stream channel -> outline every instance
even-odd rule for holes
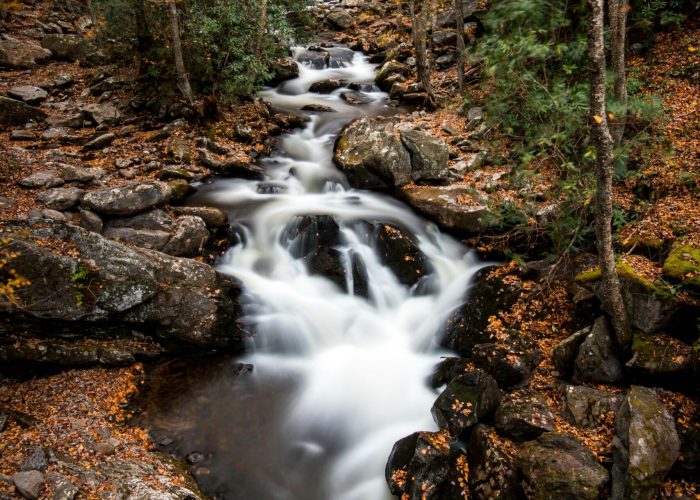
[[[275,155],[261,160],[268,178],[263,182],[238,179],[217,179],[200,187],[191,204],[219,206],[241,227],[241,242],[228,250],[218,263],[218,270],[242,280],[246,293],[245,320],[256,334],[249,354],[242,358],[200,361],[198,368],[188,367],[187,376],[170,373],[168,403],[147,411],[147,426],[165,448],[189,458],[201,487],[211,496],[228,499],[375,500],[390,498],[384,477],[385,462],[395,441],[418,430],[437,430],[429,411],[438,394],[425,381],[442,356],[450,355],[436,345],[436,337],[450,312],[461,302],[471,277],[483,264],[465,247],[388,195],[351,189],[332,161],[333,142],[343,125],[358,117],[396,114],[397,109],[388,105],[388,96],[372,85],[377,68],[363,55],[340,47],[330,49],[330,63],[322,70],[300,63],[300,76],[259,94],[276,108],[298,114],[305,105],[331,106],[336,112],[311,112],[306,127],[281,136]],[[411,236],[426,257],[429,272],[416,286],[405,286],[379,256],[374,228],[388,223]],[[301,256],[330,241],[334,255],[338,255],[344,282],[310,273]],[[368,103],[352,106],[340,97],[347,87],[325,94],[308,92],[313,83],[331,78],[340,79],[361,90]],[[305,48],[294,49],[297,62],[309,54]],[[311,220],[311,231],[299,229]],[[240,363],[253,365],[252,372]]]

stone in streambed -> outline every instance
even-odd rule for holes
[[[81,200],[81,206],[100,214],[119,215],[133,215],[153,207],[167,203],[171,196],[172,190],[166,183],[155,181],[142,181],[128,184],[113,188],[92,191],[85,194]]]

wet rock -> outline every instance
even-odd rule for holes
[[[472,351],[475,345],[489,343],[491,339],[486,331],[489,317],[503,310],[508,310],[516,301],[520,293],[519,286],[506,284],[501,277],[491,272],[498,268],[495,265],[480,270],[475,274],[465,296],[463,304],[453,313],[447,321],[444,332],[440,340],[440,344],[455,351],[465,357],[471,357]]]
[[[323,69],[328,66],[330,59],[330,54],[326,49],[316,46],[311,46],[297,56],[297,61],[302,64],[309,66],[314,69]]]
[[[299,69],[297,63],[290,57],[276,59],[271,63],[270,68],[271,77],[267,82],[268,85],[275,86],[287,80],[295,78],[299,76]]]
[[[226,148],[218,149],[219,153],[213,152],[207,149],[213,147],[208,141],[208,148],[200,148],[197,150],[200,163],[218,172],[229,176],[247,179],[260,180],[264,179],[264,172],[262,168],[254,164],[252,159],[248,155],[241,152],[233,151]]]
[[[31,105],[35,105],[44,101],[48,96],[48,92],[41,88],[29,85],[22,85],[20,86],[13,87],[8,91],[8,95],[13,98],[17,99]]]
[[[501,388],[511,388],[521,386],[529,380],[542,358],[541,352],[534,343],[514,335],[504,341],[496,343],[486,343],[475,345],[472,349],[472,358],[475,365],[483,369],[496,379]]]
[[[63,179],[55,175],[54,171],[40,171],[26,177],[19,181],[19,185],[26,188],[50,188],[60,186],[64,183]]]
[[[372,102],[370,98],[364,94],[360,92],[354,91],[348,91],[342,93],[340,97],[347,103],[351,105],[364,105]]]
[[[509,394],[503,397],[495,415],[495,425],[500,433],[517,441],[524,441],[536,438],[542,433],[555,430],[555,422],[554,417],[544,397],[538,392],[528,389],[522,389]]]
[[[571,335],[559,343],[556,347],[553,353],[553,359],[554,365],[560,377],[568,380],[573,376],[576,358],[582,343],[584,342],[591,332],[592,327],[588,326]]]
[[[181,202],[185,200],[187,196],[191,194],[195,191],[192,185],[187,181],[183,179],[175,179],[167,182],[167,184],[170,188],[172,193],[171,201],[177,202]]]
[[[329,79],[316,82],[310,85],[309,91],[322,94],[328,94],[344,86],[344,82],[337,79]]]
[[[481,200],[475,196],[471,188],[461,185],[454,185],[450,186],[407,186],[402,188],[400,192],[406,202],[417,211],[436,221],[440,225],[446,228],[472,234],[483,232],[496,226],[497,222],[484,200]]]
[[[200,452],[191,452],[186,456],[186,460],[188,464],[193,465],[203,462],[206,458],[204,454]]]
[[[496,410],[499,404],[501,395],[495,380],[490,375],[478,369],[460,375],[452,380],[436,400],[431,410],[434,419],[440,428],[448,429],[453,437],[457,437],[478,423],[491,416]]]
[[[34,446],[31,450],[20,466],[20,471],[30,471],[34,470],[44,472],[48,467],[48,463],[45,450],[40,446]]]
[[[393,271],[399,282],[410,287],[416,285],[420,280],[434,272],[433,268],[429,260],[420,249],[416,241],[398,227],[384,224],[376,226],[376,247],[380,260]]]
[[[494,429],[479,423],[472,432],[468,445],[469,485],[473,498],[477,500],[483,500],[496,498],[513,499],[523,497],[515,461],[515,458],[504,443],[504,439],[497,435]]]
[[[653,389],[633,385],[619,409],[616,421],[616,435],[613,440],[612,499],[622,499],[630,498],[651,499],[656,495],[659,487],[678,457],[680,449],[680,441],[673,418],[666,407],[661,403]]]
[[[100,135],[89,141],[82,148],[87,151],[92,150],[98,150],[106,147],[110,145],[117,137],[114,133],[109,133]]]
[[[437,433],[417,432],[396,442],[389,457],[385,472],[386,481],[392,494],[413,500],[426,499],[438,500],[441,486],[449,474],[450,449],[448,436],[443,432]]]
[[[363,118],[352,122],[343,128],[336,140],[334,155],[334,161],[345,174],[352,186],[368,189],[381,189],[404,185],[411,181],[411,161],[409,153],[402,144],[394,121],[368,118]]]
[[[81,226],[90,231],[97,233],[102,233],[103,229],[103,222],[101,218],[95,213],[88,210],[80,210],[80,222]]]
[[[80,111],[88,118],[98,125],[112,126],[119,123],[121,115],[118,109],[110,103],[96,103],[94,104],[84,105],[80,107]]]
[[[621,380],[624,376],[623,367],[616,355],[612,333],[605,317],[601,316],[595,322],[590,332],[580,346],[575,362],[573,380],[575,382],[588,382],[613,383]]]
[[[518,454],[518,464],[524,479],[523,484],[527,498],[569,498],[598,500],[609,478],[607,470],[599,464],[595,456],[571,435],[546,431],[535,440],[521,444]]]
[[[101,214],[118,215],[133,215],[168,202],[172,194],[172,190],[167,184],[157,181],[144,181],[127,184],[117,187],[91,191],[85,194],[81,200],[81,207]]]
[[[37,44],[27,41],[22,41],[7,35],[0,35],[0,66],[16,69],[32,69],[39,63],[45,62],[52,56],[51,51],[44,48]]]
[[[331,11],[326,17],[326,23],[332,28],[338,31],[344,31],[350,29],[354,23],[353,18],[347,10],[340,8],[336,8]]]
[[[42,47],[51,51],[53,58],[64,61],[73,62],[83,59],[87,54],[89,47],[87,41],[82,35],[64,34],[48,34],[42,39],[41,43]]]
[[[42,193],[36,198],[40,202],[50,209],[62,211],[73,207],[78,204],[84,192],[84,190],[78,188],[71,187],[67,188],[56,188],[50,189]]]
[[[40,495],[45,479],[43,474],[38,471],[35,470],[29,471],[15,473],[12,477],[16,489],[23,497],[31,500],[38,499]]]
[[[330,106],[321,104],[308,104],[299,108],[303,111],[316,112],[330,113],[337,112],[334,108]]]
[[[56,472],[50,472],[46,477],[49,488],[52,493],[51,500],[73,500],[79,491],[77,487],[72,484],[68,478]]]
[[[389,60],[380,69],[375,78],[375,82],[380,89],[385,91],[389,91],[394,83],[400,80],[402,81],[411,74],[412,70],[408,65],[393,60]]]
[[[453,379],[469,370],[470,361],[465,358],[449,357],[444,359],[434,367],[433,371],[428,380],[430,386],[436,389],[448,383]]]
[[[624,396],[606,391],[594,389],[584,386],[565,385],[562,406],[562,415],[566,421],[578,427],[595,427],[601,424],[609,414],[616,412]]]
[[[34,121],[39,122],[44,120],[47,115],[41,110],[16,99],[0,96],[0,126],[23,125],[29,122]]]
[[[449,175],[448,168],[449,153],[447,145],[441,138],[437,138],[425,132],[418,130],[407,130],[400,133],[401,141],[410,154],[412,171],[411,175],[413,182],[424,181],[431,183],[446,181]]]
[[[170,239],[163,248],[163,252],[171,255],[193,257],[201,254],[204,247],[209,242],[210,234],[203,219],[197,216],[182,216],[177,219],[173,233]]]
[[[185,207],[172,207],[172,210],[175,215],[181,215],[196,216],[201,218],[209,228],[216,228],[226,226],[229,222],[227,214],[221,210],[213,207],[193,207],[187,206]]]

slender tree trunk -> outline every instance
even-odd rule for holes
[[[258,32],[256,42],[255,51],[256,59],[261,61],[262,53],[262,48],[264,36],[265,31],[267,27],[267,22],[268,0],[261,0],[261,10],[260,17],[258,25]]]
[[[465,49],[464,34],[464,11],[463,0],[455,0],[455,15],[457,40],[456,45],[456,55],[458,82],[458,87],[460,91],[463,89],[464,83],[464,53]]]
[[[596,162],[597,185],[596,198],[596,235],[605,308],[610,315],[615,335],[616,344],[621,353],[627,353],[631,343],[629,323],[621,292],[619,279],[616,268],[612,237],[612,177],[613,141],[608,124],[606,110],[606,65],[604,41],[604,0],[587,0],[589,8],[588,39],[588,48],[590,60],[590,110],[592,131],[597,153]]]
[[[176,0],[169,0],[169,10],[171,37],[177,76],[177,84],[178,88],[184,97],[191,104],[194,100],[185,66],[183,57],[177,11]]]
[[[609,17],[611,37],[611,55],[614,77],[614,98],[621,105],[626,106],[627,102],[627,85],[625,69],[626,67],[625,55],[626,37],[626,25],[628,6],[626,0],[609,0]],[[611,128],[611,132],[615,146],[619,146],[622,140],[625,129],[626,113],[622,113],[619,117],[616,117]]]
[[[144,75],[148,67],[147,60],[147,52],[152,46],[152,37],[146,18],[146,12],[144,2],[144,0],[135,0],[134,3],[135,25],[137,41],[137,52],[139,60],[139,75]]]

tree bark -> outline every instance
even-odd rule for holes
[[[262,48],[264,36],[265,31],[267,27],[267,22],[268,0],[261,0],[261,11],[258,26],[258,32],[257,36],[255,49],[255,53],[257,60],[261,60],[262,54]]]
[[[422,0],[420,8],[420,12],[416,12],[416,0],[410,0],[409,4],[412,26],[412,40],[416,54],[416,61],[417,81],[421,83],[431,102],[432,100],[432,92],[430,82],[430,71],[427,58],[427,18],[430,9],[429,0]]]
[[[183,57],[177,11],[176,0],[169,0],[169,12],[171,36],[171,40],[176,69],[177,79],[177,84],[178,88],[187,101],[192,104],[194,100],[193,95],[186,70]]]
[[[148,50],[153,46],[153,41],[150,29],[147,22],[144,0],[135,0],[134,4],[135,24],[137,43],[137,52],[139,60],[139,75],[145,75],[149,66],[147,63],[147,56]]]
[[[626,28],[627,12],[629,8],[626,0],[609,0],[609,14],[611,37],[611,55],[614,77],[614,97],[617,102],[624,107],[627,103],[627,85],[625,69],[626,67],[625,52],[626,40]],[[615,118],[611,128],[611,132],[615,147],[619,146],[622,140],[625,130],[626,112]]]
[[[464,32],[464,11],[463,0],[455,0],[455,15],[457,40],[456,45],[456,57],[458,81],[458,87],[460,91],[463,89],[464,83],[464,53],[465,49]]]
[[[611,317],[617,348],[622,355],[628,353],[631,342],[629,322],[622,296],[621,289],[616,267],[612,238],[612,179],[613,141],[608,125],[606,109],[606,63],[604,41],[604,0],[587,0],[589,8],[588,39],[588,47],[590,62],[590,108],[592,132],[597,154],[596,161],[597,188],[596,193],[596,236],[601,272],[601,284],[603,288],[604,307]]]

